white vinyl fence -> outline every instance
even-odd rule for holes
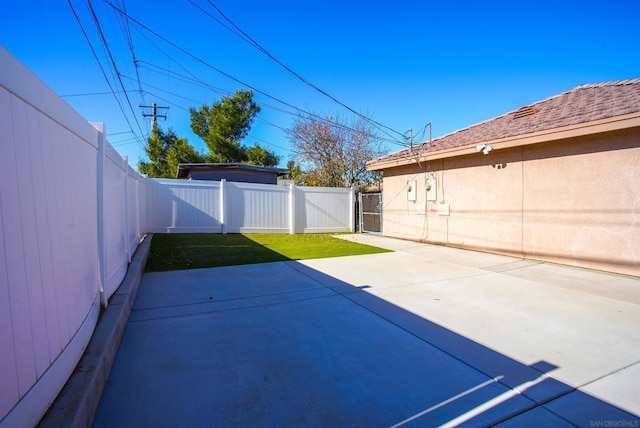
[[[56,396],[76,366],[94,330],[100,310],[100,299],[105,304],[124,278],[130,258],[146,229],[145,180],[106,142],[104,125],[92,126],[0,46],[0,397],[0,398],[0,426],[33,426]]]
[[[0,46],[0,419],[0,427],[34,426],[55,398],[73,371],[90,339],[98,319],[101,304],[105,306],[124,278],[132,255],[144,234],[151,232],[206,232],[219,233],[252,232],[295,233],[354,231],[354,197],[351,189],[330,189],[223,182],[205,182],[149,179],[139,176],[105,139],[106,131],[104,124],[90,124]]]
[[[238,233],[309,233],[352,232],[354,228],[354,192],[348,188],[327,188],[283,186],[249,183],[188,181],[182,180],[148,179],[147,196],[147,204],[149,208],[148,231],[170,233],[183,232]]]

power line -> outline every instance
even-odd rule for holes
[[[215,87],[197,78],[191,78],[148,62],[146,61],[140,61],[144,63],[141,68],[164,75],[168,77],[173,77],[181,81],[210,90],[223,96],[233,96],[232,92]],[[255,102],[262,107],[268,108],[279,112],[294,116],[299,115],[300,111],[310,116],[314,114],[298,109],[298,112],[294,112],[260,101]],[[194,100],[172,92],[167,91],[152,85],[147,84],[146,86],[163,91],[170,95],[178,97],[197,104],[202,104],[201,101]],[[145,67],[144,64],[147,64],[152,67]],[[166,73],[161,73],[158,69],[163,71]]]
[[[103,32],[101,27],[97,16],[93,7],[91,0],[87,0],[93,19],[101,39],[107,52],[112,65],[116,74],[118,82],[119,82],[121,87],[124,92],[125,97],[132,113],[135,121],[140,131],[140,136],[144,135],[144,131],[143,131],[137,118],[131,102],[121,78],[116,64]],[[144,147],[141,143],[141,146],[144,150]]]
[[[209,89],[218,94],[224,96],[232,95],[232,92],[210,85],[198,77],[170,55],[163,49],[159,46],[144,33],[140,29],[136,29],[148,42],[175,64],[191,76],[191,77],[186,76],[171,70],[169,70],[144,60],[140,60],[143,64],[147,64],[152,68],[141,66],[144,68],[159,73],[156,69],[164,71],[166,77],[174,76],[178,76],[181,81]],[[326,118],[299,108],[283,101],[264,92],[256,89],[235,79],[242,84],[279,102],[295,110],[295,113],[263,102],[256,102],[261,106],[294,116],[298,116],[302,113],[307,116],[312,117],[324,122],[329,122]],[[376,137],[378,140],[392,143],[405,147],[407,143],[403,143],[394,138],[390,139],[381,137]],[[171,45],[175,46],[133,18],[130,19],[145,29]],[[354,129],[342,124],[333,124],[344,129],[355,131]],[[185,52],[187,51],[177,46],[181,51]],[[196,58],[202,63],[203,60]],[[242,38],[242,36],[235,33],[235,34]],[[214,68],[215,72],[219,70]],[[155,87],[159,90],[163,90],[162,89]],[[188,55],[193,56],[187,52]],[[195,103],[200,104],[200,102]]]
[[[138,137],[136,136],[130,138],[114,142],[110,142],[110,144],[114,147],[126,145],[139,142],[138,141]]]
[[[237,32],[232,28],[228,26],[222,21],[218,19],[192,0],[188,0],[191,4],[197,8],[202,12],[207,15],[229,31],[244,41],[250,43],[242,34]]]
[[[135,52],[133,40],[128,20],[127,18],[121,15],[114,12],[115,17],[119,23],[130,53],[132,62],[133,62],[137,85],[141,104],[146,104],[144,96],[144,91],[142,87],[140,76],[137,56]],[[126,5],[125,0],[121,0],[123,10],[126,12]],[[148,125],[146,130],[149,131]]]
[[[275,101],[293,109],[297,112],[307,114],[305,115],[316,117],[326,122],[326,119],[312,113],[307,112],[285,101],[258,89],[253,86],[248,84],[221,70],[183,48],[150,28],[136,19],[128,15],[127,14],[129,20],[161,40],[199,63],[236,82],[243,86],[248,88]],[[121,14],[126,15],[126,13],[108,0],[104,0],[105,3]],[[406,147],[406,143],[396,139],[386,141]],[[371,122],[373,121],[356,112],[360,116]],[[165,54],[166,55],[175,62],[169,55]],[[402,136],[403,134],[397,133]]]
[[[195,77],[191,78],[181,74],[161,67],[146,61],[141,61],[143,64],[141,68],[164,75],[168,77],[173,77],[181,81],[210,90],[222,96],[232,96],[233,92],[218,88],[213,86]],[[294,116],[298,115],[301,112],[312,116],[312,114],[300,109],[296,108],[297,112],[293,112],[261,101],[256,101],[260,106]],[[200,105],[203,102],[190,99],[167,91],[164,91],[168,94],[182,98]],[[149,85],[148,86],[159,90],[164,90],[160,88]],[[144,64],[147,64],[151,67],[145,67]],[[158,70],[165,72],[166,74],[162,73]],[[169,57],[173,62],[173,58]],[[178,64],[180,66],[184,69],[185,68]]]
[[[128,134],[132,132],[130,131],[123,131],[121,132],[107,133],[107,136],[110,136],[119,135]]]
[[[124,118],[128,125],[132,133],[135,135],[133,128],[125,112],[120,100],[116,95],[116,93],[108,78],[106,73],[90,40],[81,21],[78,16],[74,7],[70,0],[67,0],[71,10],[85,38],[96,61],[114,97],[122,113]]]
[[[290,153],[296,153],[295,151],[275,144],[265,140],[262,138],[256,137],[250,134],[246,136],[252,138],[255,140],[259,141],[263,143],[280,149]]]
[[[64,98],[74,97],[87,96],[109,95],[124,93],[124,91],[123,91],[114,91],[110,92],[99,92],[85,93],[71,94],[67,94],[59,95],[59,97]],[[129,90],[125,92],[133,92],[135,91]]]
[[[181,74],[164,68],[149,62],[141,60],[142,63],[141,68],[170,77],[172,77],[189,84],[211,90],[221,95],[226,96],[231,95],[232,93],[219,88],[214,87],[191,74],[193,78]],[[268,108],[282,113],[297,117],[302,113],[307,116],[325,122],[330,121],[326,118],[310,112],[297,108],[297,112],[293,112],[267,103],[258,101],[257,103],[262,107]],[[178,97],[197,104],[201,104],[201,102],[173,93],[148,84],[146,86],[163,91],[170,95]],[[390,139],[382,137],[376,137],[378,140],[398,144],[404,147],[404,144],[400,144],[394,139]],[[333,123],[333,125],[346,130],[354,131],[354,129],[343,124]],[[174,103],[158,97],[160,99],[186,111],[190,111],[189,110]],[[287,129],[275,124],[270,124],[287,133]],[[173,61],[177,63],[173,58],[167,55]],[[184,67],[178,64],[182,68],[189,72]],[[259,117],[255,120],[262,121]],[[158,96],[157,95],[146,92],[154,96]]]
[[[380,129],[384,128],[396,134],[404,137],[404,135],[394,129],[372,119],[355,110],[308,80],[282,62],[243,30],[221,11],[211,0],[207,0],[210,5],[228,22],[244,36],[241,38],[275,62],[298,79],[318,92],[332,100],[338,104],[364,120],[374,125]],[[189,0],[191,4],[196,4],[191,0]],[[222,25],[226,28],[229,29],[226,25]],[[201,11],[203,9],[198,6]],[[211,15],[207,13],[207,15],[211,17]],[[236,35],[238,34],[232,31]]]
[[[231,92],[208,84],[200,79],[183,75],[174,71],[169,70],[156,65],[147,61],[141,60],[142,63],[141,68],[160,74],[170,78],[174,78],[174,79],[210,90],[220,95],[224,96],[231,95]],[[199,101],[196,103],[200,103]]]
[[[146,86],[149,88],[156,89],[164,92],[168,95],[175,97],[181,98],[185,100],[196,104],[200,104],[200,102],[183,96],[175,93],[163,90],[163,89],[153,85],[147,84]],[[189,109],[177,104],[176,103],[163,98],[154,93],[147,91],[146,93],[163,101],[174,106],[186,111],[189,111]],[[125,77],[127,76],[122,76]]]

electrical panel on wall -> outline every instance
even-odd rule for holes
[[[425,182],[426,196],[426,200],[429,201],[437,201],[437,182],[436,178],[428,178]]]
[[[417,181],[415,180],[409,180],[406,187],[407,193],[407,200],[415,202],[417,199]]]

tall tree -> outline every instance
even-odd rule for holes
[[[191,146],[185,138],[178,138],[172,129],[165,133],[159,126],[153,125],[152,131],[147,143],[145,150],[150,160],[149,162],[139,161],[138,167],[140,172],[154,178],[175,178],[177,173],[177,168],[179,163],[195,163],[204,161],[204,156]]]
[[[224,97],[219,101],[214,102],[211,106],[204,104],[198,109],[190,108],[191,120],[191,128],[195,134],[204,140],[209,150],[207,157],[207,162],[246,162],[265,165],[276,164],[280,161],[274,154],[256,144],[254,147],[248,148],[243,145],[242,141],[247,135],[257,114],[260,112],[260,107],[253,101],[253,92],[238,89],[234,95],[229,97]]]
[[[299,116],[288,131],[290,139],[295,149],[296,154],[292,165],[305,170],[304,179],[298,180],[309,184],[314,183],[318,185],[332,187],[356,186],[361,190],[375,182],[376,177],[365,169],[366,162],[382,154],[382,147],[370,123],[359,117],[352,122],[348,122],[340,118],[327,117],[327,119],[305,116]]]

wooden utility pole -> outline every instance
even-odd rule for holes
[[[153,109],[151,114],[147,113],[142,114],[144,118],[151,117],[152,117],[152,124],[155,125],[157,124],[157,118],[160,117],[165,119],[166,121],[167,116],[166,114],[162,115],[157,114],[157,109],[169,109],[169,107],[162,107],[161,105],[159,108],[155,102],[150,106],[140,105],[141,108],[149,108]]]

